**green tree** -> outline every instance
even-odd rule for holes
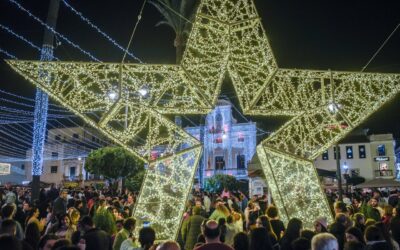
[[[133,176],[130,177],[125,180],[125,186],[128,190],[133,191],[140,191],[143,181],[145,175],[145,171],[141,171],[139,172]]]
[[[208,179],[207,180],[205,184],[205,189],[210,192],[220,192],[225,188],[232,191],[234,190],[238,190],[239,188],[239,183],[234,176],[221,174],[217,174]]]
[[[122,177],[126,180],[133,179],[140,184],[138,184],[140,187],[144,174],[144,162],[133,154],[125,149],[121,147],[105,147],[91,152],[87,158],[85,167],[88,172],[99,175],[102,175],[106,178],[115,180]]]
[[[156,24],[156,26],[165,25],[169,26],[174,30],[175,34],[174,46],[176,49],[176,63],[179,64],[182,58],[184,49],[186,44],[187,36],[189,32],[191,23],[187,20],[193,20],[194,15],[197,5],[199,1],[197,0],[153,0],[149,2],[162,14],[164,19]]]

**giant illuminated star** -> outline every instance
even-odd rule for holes
[[[319,216],[332,217],[324,194],[321,187],[312,161],[399,92],[400,75],[282,69],[277,66],[259,17],[252,0],[203,0],[199,7],[181,64],[177,65],[161,65],[63,62],[7,61],[15,70],[111,139],[149,162],[149,167],[134,214],[138,219],[150,221],[157,232],[157,238],[162,240],[175,238],[201,152],[201,144],[163,116],[165,114],[206,114],[215,106],[225,74],[229,72],[244,114],[264,116],[281,115],[292,117],[286,124],[256,147],[265,175],[282,218],[285,222],[294,217],[301,219],[307,227],[311,227],[314,220]],[[158,147],[164,149],[163,156],[153,161],[151,151]],[[148,96],[139,94],[144,87],[149,91]]]

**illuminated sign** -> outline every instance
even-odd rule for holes
[[[0,163],[0,175],[5,175],[10,174],[11,164],[5,163]]]
[[[389,161],[389,157],[374,157],[374,160],[378,162],[381,161]]]

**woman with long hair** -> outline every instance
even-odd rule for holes
[[[224,218],[226,220],[229,215],[230,215],[230,211],[228,209],[223,203],[219,202],[218,204],[217,202],[216,208],[209,218],[210,220],[214,220],[218,221],[220,218]]]
[[[267,216],[263,215],[261,216],[259,216],[256,221],[256,227],[262,227],[266,229],[270,242],[272,245],[274,249],[279,249],[279,244],[278,239],[276,235],[273,230],[269,220]]]
[[[292,250],[292,249],[291,245],[293,241],[300,237],[300,233],[303,226],[302,222],[301,220],[296,218],[291,218],[288,223],[287,228],[283,237],[282,237],[280,242],[281,250]]]
[[[365,247],[365,242],[363,234],[360,230],[359,228],[355,227],[351,227],[347,229],[345,234],[346,238],[346,242],[354,241],[362,243]]]
[[[243,232],[240,232],[236,234],[233,239],[233,248],[236,250],[248,250],[249,248],[249,239],[247,234]]]
[[[57,221],[48,232],[53,233],[57,236],[62,239],[64,238],[70,240],[71,240],[72,233],[76,231],[76,226],[74,230],[74,228],[72,224],[70,216],[67,214],[65,214],[58,216]]]
[[[250,246],[249,250],[272,250],[274,249],[269,239],[270,238],[265,236],[268,234],[267,229],[263,227],[259,227],[252,230],[251,229],[250,236]]]

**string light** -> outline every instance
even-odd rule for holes
[[[75,9],[65,0],[62,0],[63,4],[67,7],[74,13],[78,16],[79,16],[81,20],[85,22],[99,33],[109,41],[115,46],[121,50],[125,52],[126,51],[129,56],[141,63],[143,62],[137,57],[130,52],[125,50],[125,49],[112,38],[95,25],[87,18],[82,15],[82,13],[81,13]]]
[[[69,44],[73,47],[77,49],[81,52],[86,55],[90,58],[95,61],[100,62],[98,59],[88,52],[84,50],[78,45],[71,41],[66,37],[60,33],[56,31],[51,27],[45,23],[40,19],[34,15],[28,10],[26,9],[17,2],[14,0],[9,0],[10,2],[14,4],[22,11],[26,13],[32,18],[38,22],[60,38]]]
[[[4,54],[8,57],[12,59],[17,60],[17,57],[13,55],[7,51],[1,48],[0,47],[0,52]]]
[[[290,121],[257,146],[257,151],[272,194],[284,222],[294,217],[300,218],[306,227],[312,228],[314,219],[323,216],[332,219],[328,204],[320,185],[313,161],[319,155],[338,141],[399,92],[400,75],[327,71],[295,70],[278,68],[254,4],[252,0],[202,0],[180,65],[101,64],[97,63],[7,61],[15,70],[114,141],[150,163],[135,212],[137,218],[151,221],[160,240],[173,239],[178,230],[186,199],[201,151],[200,143],[163,116],[165,114],[205,114],[212,110],[218,99],[225,73],[229,73],[241,107],[245,114],[266,116],[275,115],[291,117]],[[161,145],[166,149],[161,158],[151,162],[151,151]],[[126,97],[129,93],[137,93],[143,85],[149,86],[150,92],[147,99],[137,95]],[[53,76],[48,84],[38,74],[40,68]],[[84,113],[99,109],[100,119],[94,119]],[[117,91],[118,97],[113,100],[107,96],[112,91]],[[333,99],[337,112],[329,112],[329,106]],[[140,143],[135,138],[144,134],[145,142]],[[123,127],[124,118],[128,118],[128,127]],[[126,117],[124,107],[128,107]]]

